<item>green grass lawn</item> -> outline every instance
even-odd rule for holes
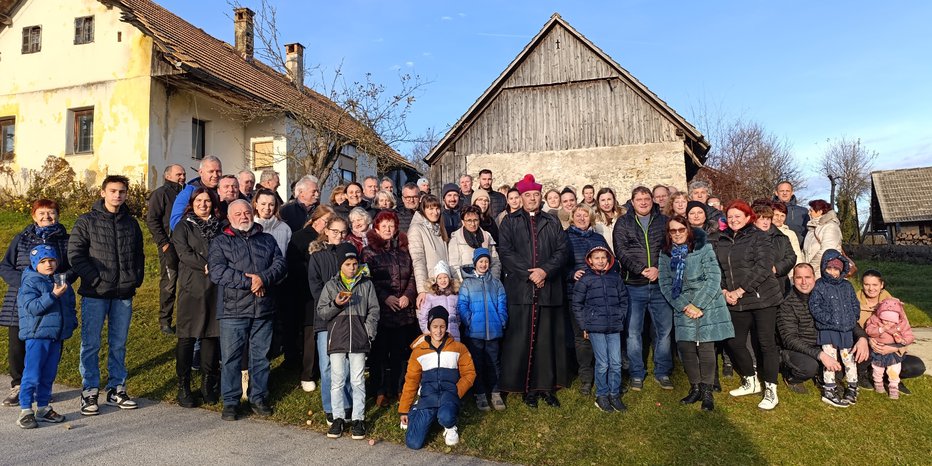
[[[544,405],[532,411],[517,400],[507,400],[509,407],[505,412],[479,413],[468,398],[460,420],[461,444],[453,449],[444,446],[442,438],[435,436],[428,448],[497,460],[530,464],[757,464],[766,463],[821,464],[837,461],[858,464],[929,464],[932,453],[932,377],[907,381],[914,394],[893,402],[878,394],[863,392],[858,405],[847,409],[835,409],[821,403],[811,385],[809,395],[795,395],[780,387],[780,406],[770,413],[757,410],[757,396],[734,399],[718,393],[716,412],[701,413],[696,405],[684,408],[677,403],[688,385],[679,365],[673,375],[677,389],[667,393],[649,379],[643,392],[627,394],[624,399],[630,410],[623,414],[600,414],[593,405],[593,399],[570,389],[558,393],[564,407],[555,410]],[[129,394],[174,403],[174,339],[160,335],[158,321],[156,245],[147,240],[147,280],[137,295],[127,352]],[[299,389],[298,373],[284,370],[277,359],[273,364],[271,387],[276,421],[320,432],[326,430],[318,392],[305,393]],[[932,266],[858,262],[861,269],[878,268],[886,275],[891,292],[908,303],[907,313],[915,325],[932,325]],[[366,410],[373,438],[399,443],[403,442],[395,408]],[[78,363],[79,337],[74,337],[66,343],[58,382],[79,387]],[[0,244],[4,245],[29,222],[23,215],[0,212]],[[734,378],[722,380],[726,391],[739,383]],[[6,332],[1,332],[0,347],[5,347]],[[6,358],[2,358],[0,370],[7,371]],[[64,218],[62,222],[70,227],[74,218]]]

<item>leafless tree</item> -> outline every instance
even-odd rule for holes
[[[439,142],[445,132],[442,132],[433,127],[428,127],[421,136],[416,137],[407,157],[410,162],[422,173],[429,173],[429,167],[424,159],[430,152],[433,147]]]
[[[842,225],[843,238],[847,241],[859,241],[859,223],[857,203],[870,189],[870,175],[873,165],[878,153],[867,148],[862,145],[860,139],[850,139],[843,136],[834,140],[827,139],[828,146],[820,162],[819,171],[829,179],[832,187],[832,201],[835,205]]]
[[[237,117],[244,122],[261,121],[281,115],[288,116],[282,135],[289,139],[289,153],[276,155],[284,159],[297,171],[297,175],[312,174],[323,180],[327,178],[335,163],[346,150],[353,148],[376,158],[378,172],[383,173],[398,165],[398,155],[394,148],[400,144],[413,142],[406,122],[417,97],[428,83],[416,75],[400,74],[398,86],[390,91],[385,85],[376,82],[370,73],[358,80],[348,79],[340,66],[330,72],[318,65],[305,66],[303,75],[311,79],[312,90],[294,79],[297,96],[274,103],[253,103],[239,106],[235,111]],[[290,76],[287,65],[287,58],[277,21],[277,11],[269,0],[261,0],[257,6],[254,19],[255,56],[275,71]],[[231,6],[238,8],[239,4],[231,2]]]
[[[792,153],[791,145],[787,140],[769,132],[759,123],[739,117],[731,121],[706,117],[706,122],[714,125],[702,129],[713,144],[706,161],[707,170],[701,170],[697,177],[711,182],[714,194],[726,201],[737,199],[753,200],[759,198],[770,198],[778,181],[789,180],[799,191],[803,186],[803,179],[801,171]]]

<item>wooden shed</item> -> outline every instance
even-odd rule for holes
[[[871,173],[871,217],[869,223],[874,232],[883,232],[889,242],[895,244],[917,244],[928,245],[932,244],[932,174],[932,166],[904,169],[876,171]]]
[[[699,131],[604,52],[572,27],[558,14],[554,14],[533,39],[455,124],[425,158],[430,167],[429,179],[435,193],[443,183],[456,182],[460,175],[466,173],[476,176],[482,168],[493,170],[496,183],[514,183],[526,173],[533,173],[546,188],[570,185],[579,188],[586,184],[620,190],[619,197],[627,197],[626,191],[638,184],[665,183],[683,188],[703,164],[710,145]]]

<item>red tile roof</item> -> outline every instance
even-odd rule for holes
[[[305,102],[306,106],[301,113],[318,121],[325,127],[353,141],[374,141],[374,147],[366,148],[368,152],[386,156],[398,163],[410,167],[410,163],[382,141],[368,128],[361,124],[331,100],[307,87],[301,93],[286,76],[255,59],[245,59],[230,45],[213,37],[157,4],[147,0],[99,0],[103,3],[122,9],[122,19],[138,28],[152,38],[167,60],[195,76],[244,96],[279,107],[284,111],[295,108],[295,102]]]

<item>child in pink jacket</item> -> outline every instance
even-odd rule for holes
[[[427,318],[430,309],[436,306],[444,307],[449,314],[449,320],[447,330],[455,341],[460,341],[460,319],[457,309],[458,290],[459,285],[454,279],[449,265],[441,259],[431,272],[431,280],[430,291],[417,312],[420,328],[423,334],[429,334]]]
[[[901,348],[913,343],[914,337],[901,302],[895,298],[887,298],[879,303],[873,314],[866,321],[865,329],[867,334],[878,343],[897,348]],[[883,376],[885,371],[888,376],[889,398],[898,400],[899,392],[900,370],[904,352],[898,351],[886,354],[877,353],[871,350],[873,377],[875,392],[884,393]]]

